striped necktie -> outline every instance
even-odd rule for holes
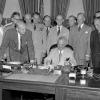
[[[59,37],[60,31],[60,27],[58,27],[58,31],[57,34]]]
[[[59,63],[60,63],[62,55],[61,49],[59,52]]]

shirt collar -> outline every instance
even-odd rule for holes
[[[59,50],[58,48],[59,55],[60,53],[63,54],[64,50]]]
[[[84,23],[79,26],[78,24],[78,28],[79,27],[82,29],[84,25]]]
[[[57,24],[57,32],[60,26],[60,30],[61,32],[62,27],[62,26],[63,25],[59,26]]]

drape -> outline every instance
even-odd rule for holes
[[[21,11],[22,16],[23,16],[27,13],[33,14],[35,12],[39,12],[40,14],[44,12],[42,12],[43,6],[43,0],[19,0],[19,3]]]
[[[22,16],[23,16],[27,13],[33,14],[31,13],[35,10],[33,8],[34,2],[33,1],[35,0],[19,0],[19,3]]]
[[[39,12],[42,19],[44,15],[44,4],[43,0],[40,0],[39,3]]]
[[[86,19],[86,23],[90,25],[93,23],[93,19],[95,12],[100,11],[100,0],[83,0],[83,5],[85,13]]]
[[[6,0],[0,0],[0,13],[3,14],[5,6]]]
[[[51,15],[54,19],[58,14],[61,14],[65,19],[68,11],[68,10],[70,2],[70,0],[51,0]]]

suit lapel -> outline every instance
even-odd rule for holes
[[[18,35],[16,29],[15,31],[14,38],[15,36],[14,41],[18,49]]]

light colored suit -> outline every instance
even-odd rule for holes
[[[86,56],[90,56],[90,35],[92,30],[91,27],[88,26],[84,24],[81,30],[79,32],[78,27],[78,26],[73,27],[73,29],[71,29],[69,36],[69,44],[74,48],[75,56],[77,63],[77,64],[82,65],[84,65],[84,63],[86,60]]]
[[[52,27],[50,27],[52,26],[48,27],[48,33],[47,31],[47,27],[44,25],[42,32],[44,33],[42,33],[43,35],[43,52],[46,53],[48,48],[48,40],[50,32]]]
[[[33,42],[35,53],[35,58],[37,59],[37,63],[40,64],[42,59],[41,57],[43,56],[41,56],[43,52],[43,32],[42,31],[43,29],[41,24],[39,24],[36,26],[36,30],[34,30],[34,24],[33,27],[32,36]]]
[[[46,59],[45,57],[45,62],[50,61],[52,61],[52,63],[54,66],[59,65],[65,66],[64,65],[64,64],[66,60],[66,58],[69,58],[69,60],[72,65],[72,66],[76,66],[76,61],[74,57],[73,52],[72,50],[68,48],[64,48],[61,52],[60,61],[59,58],[60,50],[57,48],[54,49],[53,48],[47,57]]]
[[[63,26],[62,27],[60,31],[60,33],[61,34],[57,35],[58,29],[57,31],[57,26],[55,26],[51,28],[48,38],[48,49],[47,47],[48,53],[50,48],[53,44],[57,44],[57,41],[59,37],[64,36],[65,36],[68,41],[69,35],[69,30]]]

